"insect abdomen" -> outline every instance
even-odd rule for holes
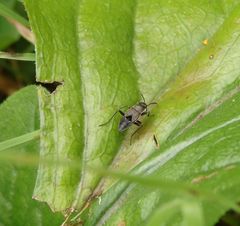
[[[133,122],[129,121],[124,117],[123,117],[120,122],[118,128],[119,131],[122,132],[129,128],[132,123]]]

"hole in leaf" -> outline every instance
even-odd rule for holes
[[[46,89],[50,94],[54,92],[57,88],[58,86],[63,85],[63,82],[53,81],[55,82],[48,82],[50,83],[46,82],[36,82],[36,85],[40,85]]]
[[[233,210],[228,210],[220,219],[215,225],[216,226],[235,226],[240,225],[240,214],[236,212]]]

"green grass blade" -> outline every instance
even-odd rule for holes
[[[29,27],[29,23],[25,18],[21,16],[11,9],[4,4],[0,2],[0,15],[6,18],[12,19],[17,21],[21,24],[27,27]]]
[[[35,139],[39,138],[40,130],[36,130],[36,131],[19,136],[11,139],[6,140],[2,142],[0,142],[0,151],[6,150],[7,149],[12,148],[16,146],[27,142]]]
[[[1,52],[0,50],[0,59],[9,59],[13,60],[26,61],[35,61],[35,54],[33,53],[13,53]]]

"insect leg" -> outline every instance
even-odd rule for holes
[[[124,112],[123,113],[120,109],[118,112],[123,116],[125,115]]]
[[[130,138],[130,146],[132,143],[132,139],[135,134],[141,129],[143,125],[142,124],[140,121],[137,121],[133,123],[138,126],[140,127],[134,131]]]
[[[125,106],[123,107],[122,107],[113,114],[108,121],[104,123],[99,125],[99,126],[103,126],[109,123],[114,117],[118,112],[122,115],[124,115],[124,111],[123,113],[120,109],[125,108],[127,107]]]
[[[147,113],[148,117],[150,113],[146,108],[146,111],[142,112],[141,115],[146,115]]]
[[[136,125],[138,126],[141,126],[142,124],[142,122],[138,120],[132,123]]]
[[[120,110],[117,111],[112,115],[108,121],[104,123],[99,125],[99,126],[103,126],[108,124],[114,117],[119,111]]]

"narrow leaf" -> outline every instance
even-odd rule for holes
[[[24,61],[35,61],[35,54],[31,53],[14,53],[0,52],[0,59],[10,59]]]
[[[22,135],[23,136],[19,136],[8,140],[6,140],[2,142],[0,142],[0,151],[7,150],[5,149],[11,148],[16,146],[27,142],[33,140],[37,138],[39,138],[39,133],[40,131],[38,130],[36,131]]]
[[[27,20],[18,14],[10,8],[8,7],[4,4],[0,2],[0,15],[8,19],[12,19],[17,21],[21,24],[27,27],[29,27],[29,24]]]

